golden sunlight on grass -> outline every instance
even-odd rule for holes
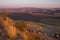
[[[10,19],[7,17],[6,16],[6,20],[3,21],[3,25],[7,32],[10,38],[15,38],[16,36],[16,32],[17,30],[15,26],[14,27],[14,22]]]
[[[8,17],[4,16],[6,17],[1,16],[3,17],[0,17],[1,20],[0,20],[3,26],[7,32],[7,33],[9,37],[9,39],[13,39],[12,40],[16,38],[18,35],[19,33],[19,38],[22,37],[23,40],[49,40],[49,38],[44,35],[40,32],[39,31],[39,30],[43,32],[47,30],[45,29],[41,26],[35,23],[24,21],[25,20],[15,21],[13,20]],[[32,28],[33,28],[33,29],[32,30]],[[20,35],[21,35],[22,36],[20,36]],[[50,38],[50,40],[51,40],[51,39]]]

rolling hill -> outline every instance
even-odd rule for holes
[[[60,40],[60,15],[59,17],[60,13],[60,10],[58,9],[46,9],[32,8],[21,8],[17,9],[1,9],[0,12],[0,40]]]
[[[7,39],[6,40],[10,39],[8,40],[51,40],[51,38],[49,38],[46,34],[45,36],[45,32],[47,32],[47,30],[40,25],[33,22],[25,21],[20,20],[22,21],[15,21],[11,19],[10,18],[5,16],[5,17],[0,16],[0,20],[1,18],[0,22],[0,26],[1,30],[0,28],[1,31],[0,36],[1,34],[0,39],[2,40],[3,38],[3,40]],[[4,39],[4,36],[6,36],[6,38]],[[2,27],[2,28],[1,29],[1,27]],[[4,31],[5,31],[5,32],[4,33]],[[4,34],[6,35],[3,35]]]

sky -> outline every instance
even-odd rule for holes
[[[27,7],[31,7],[44,8],[58,8],[59,7],[60,9],[60,0],[0,0],[0,8],[14,8]]]

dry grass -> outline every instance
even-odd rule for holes
[[[7,32],[8,35],[10,39],[12,39],[16,38],[18,29],[20,33],[21,31],[20,35],[25,39],[23,40],[48,40],[48,38],[46,39],[44,35],[36,33],[37,32],[29,32],[28,29],[28,25],[25,25],[27,24],[23,21],[18,21],[15,25],[15,22],[11,19],[7,17],[4,17],[4,18],[0,18],[2,19],[2,23]],[[37,28],[34,24],[30,24],[34,26],[32,27],[35,27],[37,29],[41,26],[37,26]],[[5,20],[3,19],[5,18]],[[42,30],[43,30],[43,29],[42,28]],[[43,39],[43,37],[44,37],[44,38]]]
[[[5,20],[4,19],[2,23],[7,32],[8,36],[11,38],[15,38],[16,36],[16,32],[17,30],[15,26],[14,27],[14,23],[11,19],[10,20],[7,16]]]

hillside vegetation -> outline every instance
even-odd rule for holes
[[[0,16],[0,18],[1,20],[0,20],[0,25],[2,25],[3,28],[6,30],[7,33],[7,35],[4,36],[8,36],[7,39],[9,39],[9,40],[20,40],[21,39],[21,40],[53,40],[46,35],[44,34],[42,32],[46,31],[46,29],[44,29],[42,26],[35,23],[29,22],[27,21],[20,20],[20,21],[15,21],[15,20],[10,19],[9,17],[6,16],[3,17],[3,16]],[[4,35],[2,34],[3,37]],[[19,36],[19,37],[16,36]],[[20,34],[18,35],[18,34]],[[8,38],[8,37],[10,37]],[[19,38],[17,39],[17,38]],[[41,32],[40,31],[41,31]],[[20,36],[19,35],[20,35]],[[1,36],[0,36],[1,37]],[[1,38],[2,39],[2,38]],[[5,39],[4,40],[5,40]]]
[[[60,40],[60,8],[54,9],[56,8],[49,9],[35,8],[19,8],[15,9],[15,8],[10,9],[6,8],[7,9],[0,9],[0,40]]]

